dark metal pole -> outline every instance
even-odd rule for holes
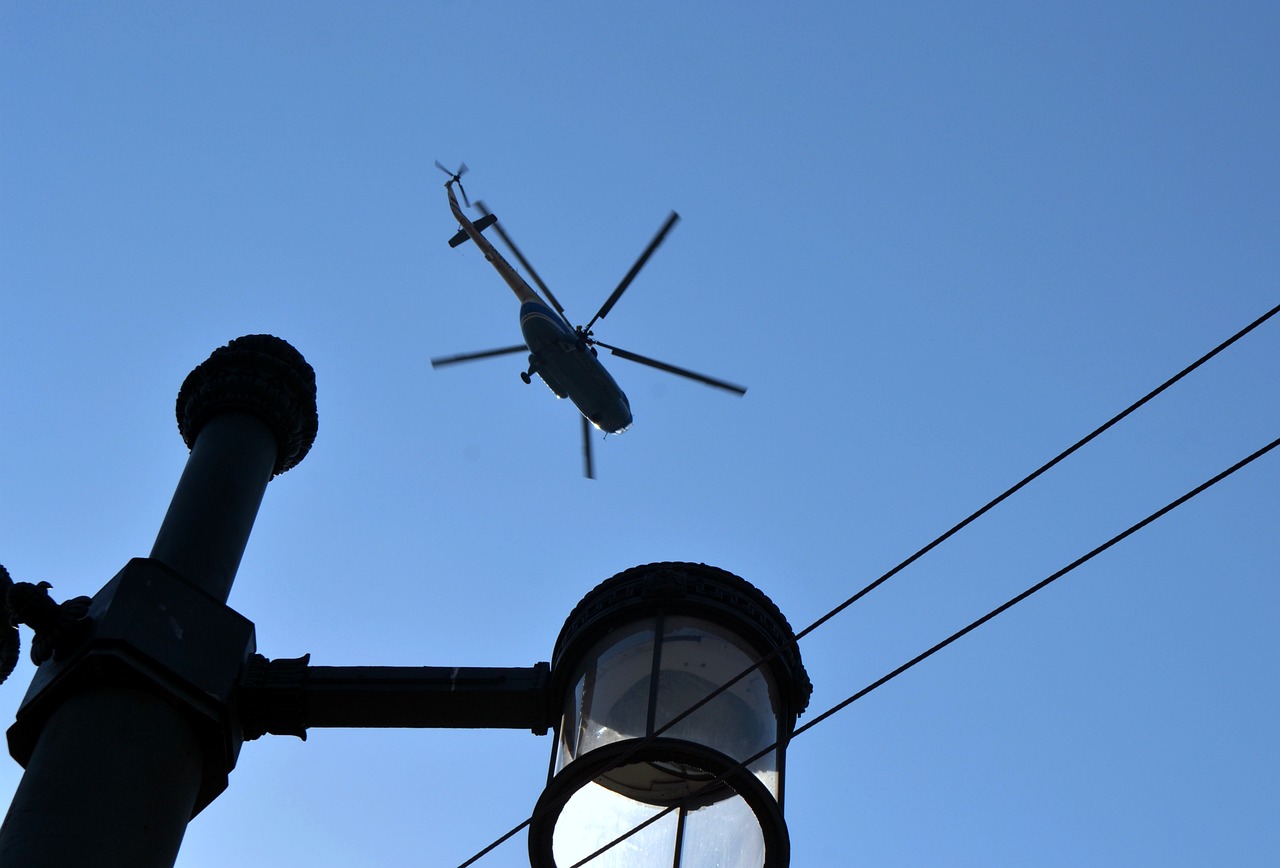
[[[99,866],[103,868],[169,868],[173,865],[200,788],[203,762],[199,740],[180,709],[147,690],[103,688],[72,696],[50,717],[31,757],[0,832],[0,865],[27,868],[42,866]]]
[[[150,555],[222,603],[226,601],[275,463],[278,449],[274,432],[260,419],[242,412],[228,412],[210,419],[196,440]]]
[[[303,358],[282,340],[251,335],[217,351],[187,378],[178,399],[179,427],[192,451],[149,560],[134,560],[92,599],[88,615],[93,624],[82,646],[42,662],[9,737],[11,751],[26,769],[0,833],[0,866],[101,866],[105,868],[168,868],[174,863],[188,820],[222,790],[241,738],[226,707],[246,657],[254,651],[251,624],[224,606],[268,480],[302,460],[316,432],[314,376]]]

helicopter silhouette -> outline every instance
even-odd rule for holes
[[[528,385],[536,373],[559,399],[568,397],[582,414],[584,476],[595,479],[590,430],[592,426],[610,435],[625,432],[633,421],[629,399],[599,360],[596,347],[602,347],[619,357],[743,396],[746,388],[601,342],[594,336],[593,325],[605,318],[680,218],[673,210],[652,240],[587,325],[572,326],[559,302],[486,206],[478,200],[475,204],[482,216],[473,223],[462,210],[453,189],[456,185],[466,207],[472,207],[460,179],[468,170],[464,162],[455,173],[437,161],[435,165],[450,178],[445,184],[450,208],[460,227],[448,242],[452,248],[472,240],[521,302],[519,321],[524,343],[495,349],[431,358],[432,368],[527,351],[528,367],[519,376]],[[482,234],[491,225],[546,298],[533,289]]]

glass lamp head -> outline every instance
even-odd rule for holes
[[[660,563],[627,570],[599,585],[574,609],[557,641],[552,664],[552,695],[560,710],[549,779],[530,829],[530,858],[535,868],[565,868],[580,863],[592,866],[718,866],[722,868],[781,868],[789,862],[789,846],[782,809],[786,744],[811,691],[789,624],[768,597],[741,578],[718,568],[689,563]]]

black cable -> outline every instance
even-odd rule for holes
[[[797,642],[804,637],[970,524],[1099,436],[1275,315],[1280,312],[1279,304],[1262,315],[1100,426],[1012,486],[874,581],[834,608],[796,635]]]
[[[769,662],[872,591],[905,569],[1127,417],[1280,312],[1278,304],[1172,376],[978,509],[800,631],[792,642],[781,644],[754,664],[726,682],[637,744],[633,752],[690,716],[757,669]],[[466,868],[526,827],[537,817],[535,813],[459,866]],[[815,720],[795,732],[805,730]],[[618,762],[625,761],[626,754]]]
[[[794,739],[951,644],[1135,533],[1265,454],[1280,445],[1278,438],[1123,531],[964,627],[822,713],[794,731],[789,738]],[[637,832],[665,816],[678,806],[671,806],[609,842],[569,868],[578,868]],[[728,777],[776,749],[779,742],[774,742],[705,784],[703,788],[712,788],[724,782]]]
[[[460,864],[459,868],[467,868],[492,851],[531,824],[537,815],[532,815],[465,861]]]
[[[810,729],[893,678],[901,674],[1055,581],[1168,513],[1273,449],[1280,444],[1279,437],[1240,461],[1075,560],[1066,566],[987,613],[861,690],[796,729],[792,734],[793,738]]]

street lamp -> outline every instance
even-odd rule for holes
[[[317,431],[314,372],[298,352],[281,339],[256,334],[233,340],[190,373],[177,399],[179,427],[191,453],[149,558],[134,558],[95,595],[54,603],[45,584],[14,583],[0,570],[0,682],[16,662],[18,622],[33,628],[32,657],[38,668],[8,736],[9,751],[26,769],[0,831],[0,865],[99,865],[105,868],[172,868],[188,821],[224,790],[244,742],[270,733],[304,737],[311,727],[493,727],[555,732],[549,779],[530,824],[529,851],[533,868],[681,866],[685,868],[787,868],[790,847],[782,811],[786,746],[812,691],[790,625],[769,598],[738,576],[703,564],[661,563],[627,569],[593,589],[570,614],[555,645],[552,664],[507,668],[311,666],[308,656],[270,660],[257,653],[254,623],[225,605],[268,481],[303,460]]]
[[[748,582],[724,570],[702,564],[658,563],[626,570],[593,589],[570,614],[556,643],[552,662],[551,701],[558,715],[548,783],[535,811],[529,837],[530,861],[535,868],[569,868],[580,863],[592,866],[716,866],[720,868],[781,868],[789,863],[789,840],[782,812],[786,747],[797,717],[806,707],[812,689],[788,622],[770,599]]]

